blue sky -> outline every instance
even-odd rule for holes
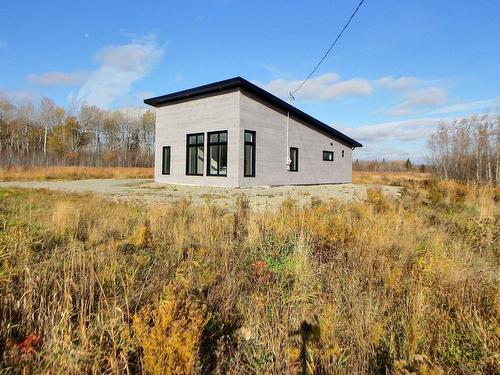
[[[46,1],[5,1],[0,9],[0,94],[18,103],[47,96],[66,107],[74,99],[109,108],[141,105],[144,98],[240,75],[284,98],[288,89],[293,88],[309,73],[333,40],[359,0],[323,1],[248,1],[216,0],[174,2],[90,1],[80,2]],[[365,146],[354,154],[361,159],[409,157],[417,161],[425,160],[426,138],[440,119],[447,120],[500,107],[500,0],[464,1],[366,0],[344,36],[310,81],[297,93],[294,105],[362,142]]]

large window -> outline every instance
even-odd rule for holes
[[[165,175],[169,175],[170,173],[170,166],[171,150],[170,146],[165,146],[163,147],[162,158],[162,174]]]
[[[333,151],[323,151],[323,160],[326,161],[333,161],[334,159],[334,155]]]
[[[289,170],[292,172],[297,172],[298,170],[298,148],[294,147],[290,147],[290,163]]]
[[[204,133],[200,133],[196,134],[187,134],[186,155],[186,175],[203,175],[204,157]]]
[[[227,131],[221,131],[217,132],[210,132],[207,134],[208,140],[208,146],[207,153],[208,151],[207,166],[207,174],[213,176],[227,176],[227,139],[228,135]]]
[[[244,135],[244,177],[255,177],[255,159],[256,139],[256,135],[255,131],[245,130]]]

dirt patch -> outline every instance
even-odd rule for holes
[[[95,193],[117,199],[131,201],[144,204],[173,202],[188,198],[196,204],[215,204],[229,207],[233,205],[236,197],[241,194],[246,195],[252,207],[258,209],[274,208],[280,205],[282,201],[288,198],[294,199],[300,204],[310,204],[312,200],[328,200],[333,199],[341,201],[356,201],[366,199],[368,187],[378,186],[384,194],[394,197],[399,197],[402,188],[395,186],[364,184],[348,184],[328,185],[294,186],[235,188],[158,184],[149,179],[89,179],[87,180],[65,181],[34,181],[12,182],[0,182],[0,188],[13,188],[48,189],[68,192],[87,193]]]

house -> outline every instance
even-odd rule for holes
[[[352,151],[361,144],[246,80],[239,77],[144,100],[145,104],[156,107],[155,170],[155,182],[164,183],[240,187],[262,185],[287,185],[347,183],[352,181]]]

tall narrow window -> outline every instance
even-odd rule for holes
[[[196,134],[187,134],[186,155],[186,175],[203,175],[204,157],[204,133],[200,133]]]
[[[162,158],[162,174],[165,175],[169,175],[170,173],[170,166],[171,150],[170,146],[165,146],[163,147]]]
[[[289,170],[292,172],[297,172],[298,170],[298,148],[292,147],[290,147],[290,165]]]
[[[244,177],[255,177],[255,159],[256,139],[256,135],[255,131],[245,130],[244,135]]]
[[[227,131],[221,131],[217,132],[210,132],[207,134],[208,140],[208,146],[207,153],[208,151],[207,166],[207,174],[213,176],[227,176],[227,138],[228,136]]]
[[[344,150],[342,150],[341,155],[343,158],[344,156]]]

